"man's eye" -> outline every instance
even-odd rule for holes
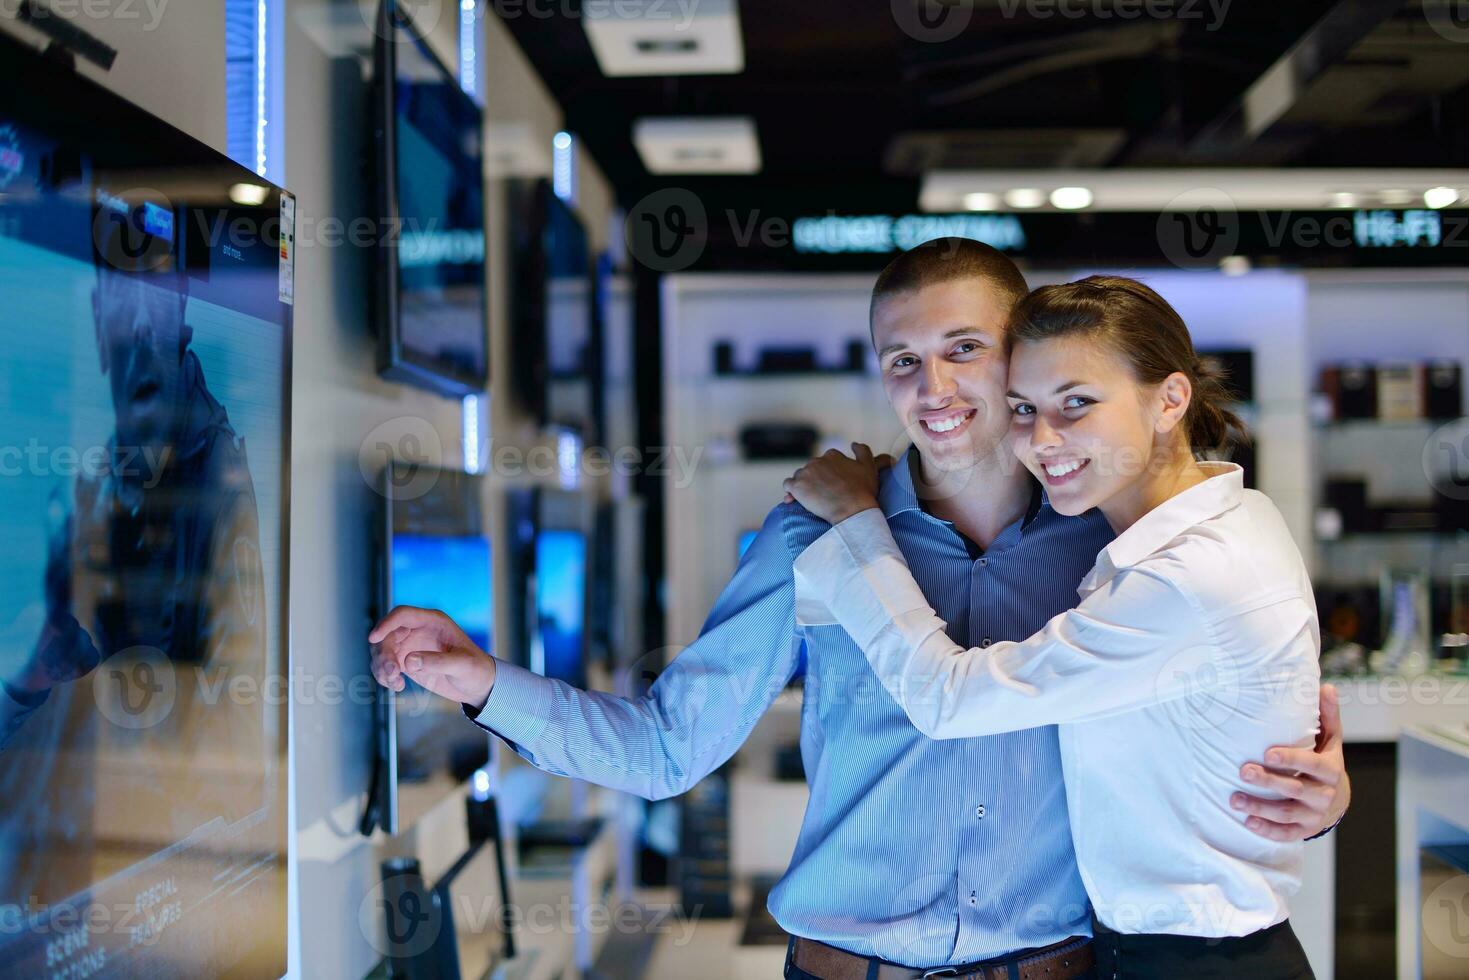
[[[974,352],[980,348],[980,345],[974,342],[964,342],[956,346],[955,353],[962,354]]]
[[[891,366],[896,369],[909,367],[916,363],[916,358],[909,356],[903,356],[894,359]]]

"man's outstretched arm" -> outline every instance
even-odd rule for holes
[[[495,659],[480,650],[441,612],[404,607],[394,610],[368,635],[375,648],[373,674],[386,687],[401,691],[406,676],[435,693],[463,703],[475,722],[505,740],[537,768],[658,800],[685,791],[732,756],[796,670],[798,655],[793,606],[792,561],[782,524],[786,506],[772,512],[706,621],[699,638],[671,661],[647,693],[637,698],[585,691]]]

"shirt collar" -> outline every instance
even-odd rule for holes
[[[881,481],[879,489],[879,506],[887,520],[907,511],[926,513],[916,491],[913,468],[922,464],[916,448],[909,446]],[[1030,502],[1022,519],[1007,527],[991,546],[991,551],[998,550],[1010,542],[1012,538],[1022,535],[1042,512],[1051,513],[1051,508],[1043,489],[1038,482],[1032,481]]]
[[[1091,592],[1104,585],[1121,570],[1131,567],[1162,548],[1189,528],[1228,511],[1239,504],[1243,493],[1243,469],[1235,463],[1199,462],[1199,466],[1209,475],[1206,480],[1168,499],[1147,513],[1120,534],[1099,553],[1095,566],[1080,586],[1081,591]]]
[[[918,464],[918,455],[916,449],[910,446],[898,459],[894,466],[888,471],[887,478],[881,481],[879,492],[879,505],[886,518],[890,520],[898,514],[912,510],[922,510],[916,491],[911,467]]]

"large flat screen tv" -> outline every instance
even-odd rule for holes
[[[291,198],[196,140],[0,32],[0,441],[0,897],[0,972],[10,976],[277,977],[286,972],[287,514],[292,275]]]
[[[438,469],[410,463],[395,463],[384,470],[383,498],[386,503],[383,558],[384,611],[402,604],[442,610],[463,628],[472,641],[487,651],[493,649],[493,603],[491,587],[491,545],[481,511],[482,478],[458,471]],[[465,722],[457,704],[431,693],[405,676],[405,689],[399,693],[380,687],[380,795],[384,828],[393,834],[408,829],[488,758],[488,736]]]
[[[411,5],[384,0],[378,14],[373,93],[377,151],[377,212],[387,218],[389,233],[378,237],[378,365],[382,375],[454,397],[482,391],[489,382],[481,109],[427,44],[408,14]]]

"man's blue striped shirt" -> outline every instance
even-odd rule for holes
[[[1087,898],[1077,871],[1070,836],[1056,729],[1051,726],[989,737],[935,741],[920,734],[878,682],[861,651],[839,626],[796,627],[792,570],[795,558],[829,526],[795,504],[773,509],[694,642],[675,657],[644,696],[633,698],[580,690],[501,662],[491,696],[476,720],[541,769],[656,799],[681,793],[729,759],[798,669],[800,639],[808,643],[800,745],[811,793],[789,869],[769,896],[770,911],[787,932],[910,966],[958,965],[1089,933]],[[1025,639],[1078,600],[1075,589],[1113,533],[1096,511],[1077,519],[1057,515],[1037,494],[1029,514],[1005,529],[982,554],[949,524],[925,512],[914,491],[912,450],[881,478],[880,503],[914,576],[958,644]]]

